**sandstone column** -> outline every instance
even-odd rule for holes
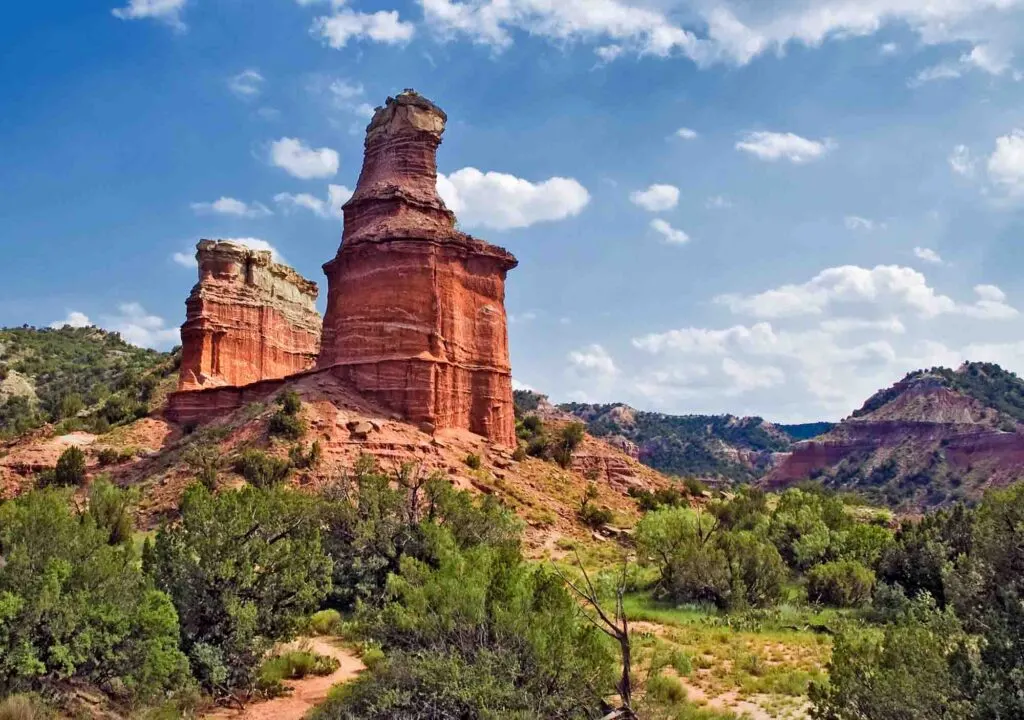
[[[323,266],[328,279],[328,299],[318,368],[328,368],[362,392],[415,422],[426,422],[438,428],[464,428],[507,446],[515,444],[514,417],[504,295],[506,273],[518,263],[510,252],[465,234],[455,229],[455,217],[436,193],[436,154],[447,118],[439,107],[412,91],[406,91],[377,110],[367,130],[364,162],[355,192],[344,208],[345,222],[341,246],[335,258]]]
[[[197,246],[199,279],[186,302],[187,318],[181,329],[182,349],[179,390],[195,390],[209,387],[245,385],[262,380],[280,378],[311,368],[319,350],[321,319],[314,306],[318,292],[316,284],[302,277],[290,267],[272,262],[270,251],[253,250],[243,245],[226,241],[201,240]]]

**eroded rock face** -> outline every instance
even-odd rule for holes
[[[379,108],[367,129],[364,163],[356,190],[344,207],[345,220],[342,244],[335,258],[323,266],[328,279],[328,301],[318,368],[327,368],[363,393],[413,422],[431,423],[435,428],[465,428],[504,445],[515,445],[514,414],[504,298],[506,273],[518,263],[509,252],[456,230],[455,217],[436,193],[436,155],[447,116],[435,104],[408,90]]]
[[[187,391],[224,386],[241,386],[264,380],[284,377],[309,368],[314,364],[320,345],[321,319],[314,306],[318,292],[316,284],[302,277],[290,267],[273,262],[269,251],[252,250],[240,244],[224,241],[201,240],[197,246],[199,279],[186,302],[187,318],[181,329],[182,357],[179,390]]]

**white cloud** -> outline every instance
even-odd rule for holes
[[[352,40],[364,39],[385,44],[405,44],[413,37],[415,29],[412,23],[401,21],[397,11],[379,11],[372,13],[364,13],[345,8],[339,8],[334,15],[316,18],[311,29],[313,35],[320,38],[332,48],[342,49]]]
[[[775,162],[783,158],[795,164],[802,164],[819,159],[836,146],[831,140],[818,141],[805,138],[790,132],[784,133],[759,131],[747,133],[735,146],[736,149],[750,154],[762,160]]]
[[[199,202],[191,204],[191,208],[198,214],[212,213],[251,218],[265,217],[271,215],[272,211],[260,202],[249,204],[234,198],[222,197],[213,202]]]
[[[680,192],[677,187],[666,184],[652,184],[645,190],[632,192],[630,196],[631,202],[651,212],[658,212],[670,210],[678,204]]]
[[[883,55],[893,55],[899,52],[900,47],[897,43],[893,42],[889,42],[884,44],[879,47],[879,53]]]
[[[175,327],[168,328],[164,319],[158,316],[150,314],[137,301],[120,305],[118,314],[101,318],[101,327],[110,331],[118,332],[126,342],[142,347],[158,349],[166,349],[180,342],[180,330]]]
[[[723,195],[710,196],[705,203],[705,207],[708,209],[728,209],[733,207],[733,202]]]
[[[694,130],[686,127],[682,127],[675,132],[675,136],[682,139],[686,140],[690,140],[698,138],[698,133]]]
[[[989,178],[996,186],[1011,196],[1017,196],[1024,195],[1024,130],[1015,129],[1010,134],[997,138],[995,150],[987,160],[987,170]]]
[[[515,378],[512,378],[512,384],[513,390],[526,391],[534,391],[534,388],[526,384],[521,382]]]
[[[906,327],[899,317],[894,316],[889,318],[876,320],[860,318],[838,318],[822,321],[819,327],[823,330],[834,335],[842,335],[850,333],[866,331],[879,331],[901,335],[906,333]]]
[[[598,53],[603,60],[608,61],[626,52],[666,56],[679,52],[693,56],[701,43],[693,34],[672,23],[660,12],[614,0],[419,0],[424,12],[426,24],[444,39],[464,36],[477,43],[500,49],[508,47],[512,42],[511,30],[520,30],[555,41],[598,41],[602,46]]]
[[[612,44],[612,45],[601,46],[595,49],[595,53],[601,61],[602,63],[606,64],[615,60],[625,52],[625,48],[619,45]]]
[[[1023,0],[779,0],[772,2],[749,0],[669,0],[641,5],[631,0],[419,0],[427,26],[443,39],[464,38],[500,50],[512,45],[516,32],[545,39],[559,45],[575,42],[596,43],[605,55],[618,56],[627,53],[665,57],[682,55],[703,66],[719,62],[740,65],[771,51],[781,55],[789,44],[817,47],[826,42],[871,35],[890,27],[907,28],[925,44],[971,44],[974,49],[967,54],[964,64],[991,72],[1006,62],[1007,19],[1024,4]],[[880,47],[881,54],[890,55],[899,49],[891,42]],[[700,37],[682,26],[700,28]]]
[[[873,220],[859,216],[852,215],[844,217],[844,224],[847,229],[853,231],[865,231],[870,232],[880,226]]]
[[[538,317],[537,313],[533,311],[525,311],[527,312],[517,314],[511,313],[508,314],[508,322],[511,324],[519,324],[532,322],[534,320]]]
[[[137,301],[119,305],[117,314],[102,316],[100,322],[94,323],[86,314],[76,311],[70,311],[65,319],[52,323],[49,327],[57,329],[67,326],[78,328],[96,325],[108,331],[119,333],[126,342],[137,346],[158,349],[167,349],[180,342],[179,328],[168,328],[163,318],[150,314]]]
[[[972,304],[959,303],[947,296],[939,294],[930,286],[922,273],[910,268],[898,266],[877,266],[871,269],[854,266],[827,268],[806,283],[786,285],[753,295],[727,294],[716,297],[714,302],[727,306],[732,312],[762,318],[780,318],[807,315],[821,315],[833,307],[845,305],[870,305],[884,309],[912,312],[926,318],[947,314],[958,314],[991,319],[1011,317],[1017,314],[1016,310],[1001,301],[993,302],[990,297],[984,297]]]
[[[261,95],[264,78],[258,70],[254,69],[248,69],[232,77],[228,81],[228,86],[232,93],[242,99],[253,99]]]
[[[230,242],[242,245],[254,250],[268,250],[272,253],[272,258],[275,262],[287,264],[286,260],[273,245],[262,239],[250,237],[238,237],[236,238],[221,238],[220,241]],[[193,269],[197,267],[194,250],[187,252],[175,252],[171,255],[171,259],[176,263],[184,267]]]
[[[914,255],[918,258],[926,262],[934,264],[942,264],[943,261],[939,253],[932,249],[921,247],[915,247],[913,250]]]
[[[179,31],[187,29],[180,16],[189,0],[130,0],[125,7],[113,9],[112,14],[116,17],[123,20],[131,20],[152,18],[166,22]]]
[[[581,375],[586,376],[611,377],[617,375],[619,371],[612,358],[600,344],[592,344],[586,347],[569,352],[568,358],[571,370]]]
[[[725,390],[726,396],[736,396],[757,389],[774,387],[783,383],[785,379],[784,373],[775,366],[759,366],[742,363],[732,358],[727,357],[722,360],[722,371],[731,382]]]
[[[929,82],[940,80],[960,78],[965,73],[972,70],[979,70],[992,75],[1002,75],[1011,69],[1012,54],[1005,50],[997,48],[991,45],[974,45],[971,51],[963,54],[955,61],[947,61],[921,70],[908,84],[913,88]]]
[[[307,193],[292,194],[283,192],[274,196],[274,201],[280,205],[287,213],[297,209],[306,209],[323,218],[343,218],[341,207],[351,196],[353,191],[344,186],[331,184],[328,188],[328,194],[326,200],[319,198]]]
[[[91,327],[93,323],[86,314],[76,311],[69,311],[65,319],[51,323],[49,328],[58,329],[68,326],[74,328],[78,328]]]
[[[974,176],[976,165],[976,161],[972,156],[968,147],[964,145],[957,145],[950,154],[948,161],[953,171],[958,174],[970,178]]]
[[[670,244],[684,244],[690,241],[690,237],[683,231],[673,227],[663,219],[657,218],[651,220],[650,227],[661,236],[664,242]]]
[[[437,183],[438,193],[450,209],[457,214],[462,225],[468,228],[479,226],[497,229],[524,228],[539,222],[559,220],[578,215],[590,201],[589,192],[573,178],[555,177],[536,183],[507,174],[496,172],[482,172],[470,166],[446,175],[439,173]]]
[[[295,177],[302,179],[309,179],[330,177],[335,175],[339,169],[340,159],[339,154],[335,150],[325,147],[317,149],[312,149],[301,140],[294,138],[284,137],[272,143],[270,151],[270,162],[274,165],[283,169]]]

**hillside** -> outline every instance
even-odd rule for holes
[[[794,441],[814,436],[831,428],[827,422],[804,425],[777,426],[758,417],[738,417],[730,415],[699,415],[677,416],[640,411],[623,404],[594,405],[571,403],[558,408],[584,421],[592,435],[609,439],[621,446],[632,446],[638,460],[662,472],[684,476],[696,476],[711,480],[747,482],[757,479],[773,466],[777,453],[787,451]]]
[[[145,416],[173,384],[177,356],[129,345],[117,334],[91,327],[83,328],[39,329],[26,327],[0,329],[0,439],[14,437],[48,423],[61,423],[63,430],[89,429],[102,432],[111,427]]]
[[[912,372],[896,384],[873,395],[864,405],[832,430],[816,439],[795,444],[792,453],[763,480],[766,486],[775,488],[814,478],[833,488],[859,492],[873,499],[899,508],[916,509],[962,500],[976,501],[987,487],[1004,485],[1024,477],[1024,381],[994,364],[966,363],[958,369],[936,368]]]

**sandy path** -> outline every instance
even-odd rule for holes
[[[330,638],[313,638],[303,641],[314,653],[336,658],[341,663],[338,669],[328,676],[310,676],[300,680],[286,681],[286,685],[293,689],[289,695],[249,705],[242,711],[235,709],[221,709],[203,716],[204,720],[300,720],[313,708],[325,700],[331,687],[342,682],[353,679],[365,667],[359,659],[350,652],[331,643]]]

